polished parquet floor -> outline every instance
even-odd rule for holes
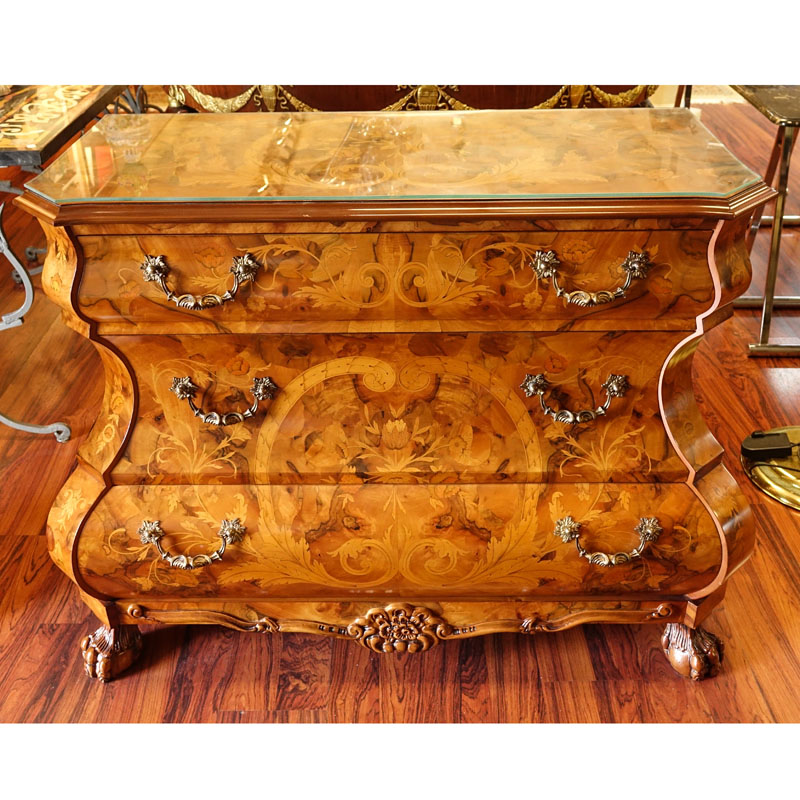
[[[49,560],[43,530],[48,508],[70,470],[78,444],[88,431],[101,398],[101,365],[90,344],[61,325],[55,307],[40,293],[23,327],[0,334],[0,411],[34,422],[67,421],[75,432],[70,442],[17,433],[0,426],[0,722],[800,722],[800,515],[760,494],[745,478],[738,462],[739,441],[753,429],[800,423],[800,359],[747,359],[745,346],[757,336],[757,312],[741,310],[707,336],[695,359],[696,392],[710,427],[727,451],[726,464],[743,487],[754,510],[758,526],[756,554],[730,581],[726,598],[706,624],[726,642],[724,670],[718,678],[696,685],[675,675],[660,652],[658,626],[584,626],[557,634],[532,637],[498,635],[451,642],[418,656],[380,656],[345,641],[293,634],[267,637],[211,627],[146,628],[144,653],[138,663],[118,681],[104,686],[84,676],[77,643],[98,625],[69,582]],[[701,105],[701,120],[744,162],[763,174],[775,129],[747,104]],[[800,294],[800,228],[784,233],[779,294]],[[5,228],[17,252],[43,239],[36,222],[7,203]],[[0,262],[0,313],[18,307],[22,295]],[[753,253],[756,292],[764,275],[769,229],[759,234]],[[778,312],[775,336],[800,338],[798,312]],[[800,167],[795,167],[789,213],[799,213]],[[9,169],[0,178],[25,179]]]

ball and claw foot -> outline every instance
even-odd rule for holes
[[[84,638],[80,644],[86,673],[91,678],[95,678],[105,683],[113,679],[132,664],[138,657],[141,651],[142,642],[138,627],[134,625],[123,625],[113,628],[101,627],[93,634]]]
[[[702,628],[692,629],[680,623],[668,623],[661,639],[662,648],[672,667],[682,676],[697,681],[717,676],[722,662],[724,647],[720,639]]]

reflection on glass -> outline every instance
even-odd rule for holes
[[[136,163],[140,161],[150,137],[150,133],[146,119],[143,115],[135,114],[118,114],[109,116],[102,128],[102,134],[114,149],[115,155],[122,158],[125,162]]]
[[[99,94],[103,87],[90,85],[70,86],[22,86],[6,93],[0,92],[0,149],[35,149],[64,127],[69,119],[77,116],[88,103]]]
[[[326,200],[343,199],[516,198],[648,196],[728,196],[760,179],[728,153],[687,109],[616,109],[517,111],[144,115],[136,117],[106,117],[40,176],[27,183],[32,190],[59,203],[132,199],[142,201],[191,201],[237,199]],[[82,159],[75,159],[75,149],[85,152]],[[70,169],[84,171],[71,176]]]

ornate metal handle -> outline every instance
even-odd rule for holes
[[[234,299],[241,285],[253,280],[261,265],[248,253],[243,256],[234,257],[230,271],[234,276],[234,281],[232,287],[222,295],[210,294],[195,296],[191,294],[176,294],[166,285],[166,278],[169,272],[169,268],[165,262],[165,256],[161,255],[156,256],[146,255],[145,260],[140,266],[145,281],[150,282],[154,281],[158,283],[168,299],[180,307],[192,310],[200,310],[221,305]]]
[[[165,534],[159,521],[144,520],[139,528],[138,533],[143,544],[154,544],[159,552],[160,557],[173,567],[180,569],[189,570],[207,566],[216,561],[220,561],[228,545],[235,543],[242,539],[246,530],[238,518],[222,520],[218,534],[221,539],[221,546],[211,554],[203,554],[195,556],[179,555],[171,555],[164,550],[160,540]]]
[[[633,280],[644,278],[652,265],[647,252],[629,251],[628,255],[621,265],[626,275],[624,283],[615,289],[596,292],[590,292],[583,290],[567,291],[558,284],[558,268],[561,264],[553,250],[535,252],[531,266],[539,280],[551,279],[558,297],[563,297],[567,304],[571,303],[583,307],[587,307],[605,304],[624,297]]]
[[[648,544],[657,540],[662,531],[658,519],[654,517],[646,518],[641,518],[634,530],[639,536],[639,545],[630,552],[622,552],[611,554],[601,552],[589,553],[581,545],[579,539],[581,524],[570,516],[557,520],[554,532],[565,543],[574,540],[580,556],[588,559],[591,564],[605,567],[618,565],[630,562],[632,559],[641,557]]]
[[[223,414],[216,412],[206,413],[194,404],[194,397],[199,388],[187,377],[173,378],[170,389],[179,399],[187,401],[195,416],[200,418],[204,422],[211,425],[224,426],[242,422],[256,413],[259,402],[273,397],[278,388],[270,377],[254,378],[251,389],[254,399],[252,406],[243,412],[230,412]]]
[[[626,375],[611,374],[601,386],[606,392],[607,396],[605,402],[595,410],[582,410],[575,412],[567,410],[556,410],[550,407],[544,399],[544,394],[551,386],[543,374],[532,375],[527,374],[520,387],[528,397],[538,395],[543,413],[552,417],[558,422],[569,424],[583,423],[593,421],[596,417],[605,415],[614,397],[623,397],[630,386]]]

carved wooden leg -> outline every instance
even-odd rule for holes
[[[142,645],[141,637],[137,625],[121,625],[116,627],[101,626],[95,633],[84,638],[80,644],[86,672],[89,677],[98,679],[103,682],[108,682],[130,666],[140,654]]]
[[[673,668],[681,675],[698,681],[718,674],[723,658],[724,645],[719,638],[700,627],[693,629],[679,623],[667,623],[661,641],[664,652]]]

